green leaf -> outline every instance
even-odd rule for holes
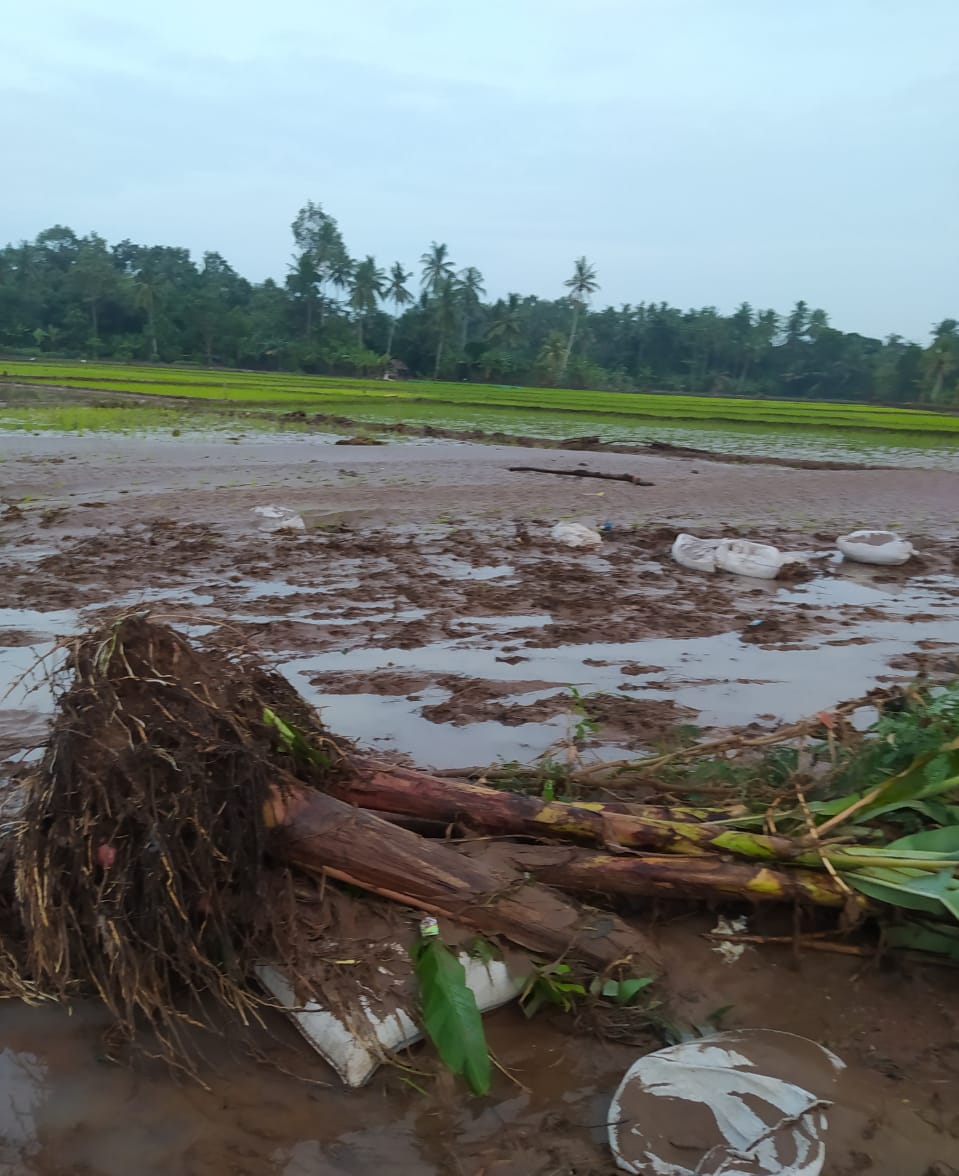
[[[645,977],[641,978],[628,978],[618,982],[617,986],[618,990],[614,997],[620,1006],[626,1006],[632,1002],[641,990],[649,986],[653,981],[652,977]]]
[[[943,794],[959,788],[959,776],[956,772],[955,760],[950,757],[949,772],[944,776],[937,768],[935,780],[928,779],[926,770],[930,762],[936,762],[942,757],[926,755],[918,757],[902,772],[887,779],[876,790],[868,789],[828,802],[809,806],[817,815],[834,816],[845,811],[872,791],[876,792],[874,799],[868,804],[856,810],[854,815],[858,823],[913,804],[917,801]]]
[[[326,756],[311,746],[300,731],[280,718],[275,712],[268,708],[264,708],[262,717],[265,724],[275,730],[284,749],[295,761],[322,767],[329,767],[329,762]]]
[[[959,961],[959,926],[949,924],[929,923],[914,921],[891,926],[885,929],[885,941],[889,947],[934,953]]]
[[[917,871],[871,868],[853,872],[844,872],[842,876],[850,884],[866,896],[896,907],[921,911],[941,916],[944,911],[959,919],[959,886],[950,868],[934,874]]]
[[[959,805],[953,805],[945,803],[935,798],[930,798],[915,803],[910,806],[914,811],[927,818],[933,823],[944,826],[959,824]]]
[[[954,857],[959,861],[959,824],[928,830],[900,838],[886,847],[892,856],[898,855],[892,851],[910,850],[934,852],[939,858]]]
[[[473,992],[467,985],[465,969],[457,957],[436,936],[420,941],[412,951],[415,972],[420,991],[424,1027],[444,1063],[452,1073],[463,1076],[474,1093],[482,1095],[489,1091],[491,1083],[490,1059],[481,1017]]]
[[[933,757],[925,766],[925,774],[927,785],[940,785],[948,779],[953,773],[951,756],[947,754],[940,754]]]
[[[957,922],[959,922],[959,886],[950,889],[944,894],[942,900],[944,908],[950,913]]]
[[[586,989],[582,984],[571,981],[560,980],[555,977],[569,975],[571,971],[569,965],[557,963],[533,971],[528,978],[519,998],[520,1005],[525,1015],[530,1018],[545,1005],[555,1005],[568,1012],[575,1008],[575,998],[585,997]],[[597,977],[591,983],[590,992],[597,995],[601,981]]]

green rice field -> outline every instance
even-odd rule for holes
[[[920,410],[834,403],[506,387],[453,382],[353,380],[275,373],[259,373],[161,366],[0,361],[0,370],[12,384],[37,386],[36,404],[27,387],[7,397],[0,382],[0,429],[52,430],[67,432],[167,429],[192,430],[282,429],[294,432],[304,426],[281,419],[287,412],[326,413],[347,417],[372,430],[398,422],[429,424],[446,428],[560,438],[590,434],[610,442],[641,443],[653,440],[755,455],[786,456],[867,463],[959,468],[959,416]],[[137,400],[96,403],[97,391],[135,395]],[[58,387],[87,392],[74,401],[54,393]]]

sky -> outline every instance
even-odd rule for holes
[[[251,280],[284,276],[292,250],[289,224],[306,199],[317,201],[338,218],[351,254],[414,267],[432,239],[447,243],[455,263],[480,268],[490,297],[513,291],[558,297],[578,255],[593,262],[601,284],[597,305],[654,301],[731,311],[741,302],[786,310],[799,298],[827,310],[834,326],[877,336],[896,333],[924,342],[934,321],[959,316],[959,2],[946,0],[457,0],[32,0],[5,10],[0,78],[0,241],[27,240],[55,222],[118,239],[218,251]]]

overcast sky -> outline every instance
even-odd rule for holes
[[[799,297],[826,309],[841,329],[925,338],[933,321],[959,314],[959,0],[448,0],[25,0],[4,10],[0,80],[0,239],[27,239],[54,222],[117,239],[218,250],[248,278],[282,277],[291,251],[289,224],[306,199],[318,200],[340,220],[350,252],[413,265],[432,239],[447,242],[456,264],[480,267],[490,296],[513,290],[554,298],[580,253],[595,263],[602,286],[597,303],[651,300],[732,310],[739,301],[785,309]]]

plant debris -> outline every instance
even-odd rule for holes
[[[138,611],[69,643],[66,676],[45,757],[23,781],[24,802],[12,834],[0,839],[0,990],[31,1001],[97,993],[114,1016],[117,1039],[130,1043],[149,1025],[160,1057],[196,1076],[197,1028],[257,1021],[267,1000],[254,987],[255,968],[266,958],[286,968],[301,999],[316,992],[341,1011],[352,993],[377,990],[375,936],[360,953],[337,951],[338,941],[364,942],[363,930],[403,908],[444,916],[450,930],[505,938],[533,954],[524,1005],[553,1005],[573,1015],[577,1001],[606,1002],[611,1015],[591,1018],[619,1035],[647,1025],[664,992],[645,993],[655,966],[642,934],[611,913],[579,906],[560,891],[598,898],[779,903],[822,908],[834,932],[870,922],[881,930],[880,946],[959,959],[959,687],[914,686],[871,696],[879,718],[863,733],[848,721],[863,699],[776,732],[688,745],[663,755],[592,767],[571,755],[564,766],[548,761],[521,781],[527,794],[493,788],[494,773],[472,784],[367,760],[331,736],[289,684],[243,656],[198,650],[187,638]],[[442,1050],[479,1090],[489,1083],[475,1049],[467,1067],[446,1030]],[[720,919],[724,952],[765,937],[742,936],[740,921]],[[641,782],[645,803],[582,798]],[[457,829],[495,835],[459,846],[447,840]],[[384,813],[435,833],[430,838],[386,822]],[[425,1016],[438,1024],[420,977]],[[437,950],[416,952],[418,974]]]

